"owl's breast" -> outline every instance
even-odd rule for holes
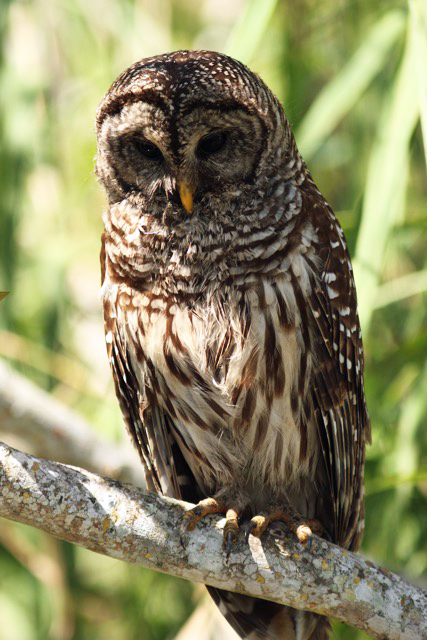
[[[142,213],[140,209],[124,201],[113,205],[104,216],[107,257],[111,274],[117,282],[133,282],[134,287],[166,297],[173,296],[178,303],[204,299],[214,295],[221,296],[226,288],[230,291],[245,291],[254,286],[264,277],[274,278],[289,269],[290,253],[295,249],[296,239],[290,244],[290,235],[295,234],[296,220],[289,216],[284,205],[261,209],[261,215],[254,213],[252,200],[245,208],[240,202],[240,209],[235,203],[222,212],[211,203],[197,212],[183,217],[172,211],[165,217]],[[298,250],[306,250],[303,244]]]
[[[208,490],[225,481],[238,468],[249,484],[260,478],[274,489],[289,485],[301,474],[307,474],[312,464],[316,437],[306,399],[311,370],[311,358],[304,350],[300,316],[292,305],[291,286],[284,280],[273,284],[261,279],[256,286],[246,289],[232,290],[224,297],[211,296],[190,306],[172,297],[120,287],[117,300],[118,314],[123,315],[121,325],[125,327],[127,347],[139,377],[143,397],[152,398],[164,412],[168,414],[179,433],[181,447],[189,452],[204,452],[203,461],[195,472],[201,485]]]

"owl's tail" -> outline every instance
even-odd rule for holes
[[[206,588],[221,612],[232,627],[241,638],[247,640],[328,640],[330,628],[329,620],[323,616],[305,611],[301,611],[272,602],[221,590],[210,587]]]

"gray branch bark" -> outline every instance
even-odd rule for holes
[[[427,594],[393,574],[356,555],[315,537],[310,549],[304,549],[292,536],[276,531],[265,535],[261,541],[250,536],[249,545],[240,539],[227,562],[222,547],[222,518],[207,518],[182,542],[179,532],[183,514],[190,504],[160,497],[90,472],[34,457],[1,444],[0,449],[0,516],[36,527],[62,539],[78,544],[88,549],[141,566],[217,587],[282,603],[296,608],[310,610],[339,619],[366,632],[375,638],[398,640],[413,640],[427,638]]]

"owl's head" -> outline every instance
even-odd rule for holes
[[[205,51],[180,51],[141,60],[127,69],[114,83],[98,107],[96,122],[98,143],[97,174],[107,191],[111,205],[129,197],[154,214],[167,208],[180,217],[204,209],[210,196],[220,195],[224,199],[241,196],[247,186],[253,189],[269,164],[277,164],[275,155],[281,155],[286,149],[290,134],[282,108],[276,98],[259,78],[241,63],[220,53]]]

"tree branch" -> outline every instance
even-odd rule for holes
[[[0,515],[35,527],[96,552],[135,564],[217,587],[278,602],[301,609],[306,609],[337,618],[368,633],[374,637],[395,640],[415,640],[427,637],[427,594],[393,574],[356,555],[315,537],[310,549],[305,549],[290,535],[276,530],[264,536],[262,542],[251,536],[249,546],[240,539],[227,563],[222,547],[221,522],[219,518],[207,518],[181,543],[179,527],[188,504],[147,493],[134,487],[75,468],[22,453],[0,444]]]

